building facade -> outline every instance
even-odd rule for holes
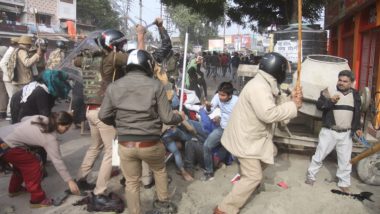
[[[360,90],[367,86],[370,90],[372,95],[372,102],[375,102],[375,97],[379,95],[380,91],[380,18],[379,14],[380,10],[380,0],[329,0],[326,7],[325,13],[325,28],[331,31],[328,46],[328,50],[329,54],[339,56],[347,59],[351,68],[354,72],[356,77],[356,83],[355,87]],[[373,136],[380,137],[380,132],[369,128],[368,130]]]
[[[50,34],[66,36],[74,36],[76,33],[76,29],[75,25],[76,21],[76,4],[77,0],[0,0],[0,37],[8,37],[17,36],[23,34],[36,34],[37,32],[42,35],[48,35]]]

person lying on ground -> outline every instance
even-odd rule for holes
[[[4,127],[0,129],[0,141],[1,147],[0,158],[13,166],[13,171],[8,188],[9,196],[14,197],[26,191],[30,193],[30,208],[37,208],[51,206],[54,201],[47,197],[41,185],[43,174],[41,164],[41,158],[28,149],[32,146],[39,146],[45,149],[54,166],[73,194],[79,195],[80,193],[78,186],[69,173],[60,153],[59,143],[56,138],[56,133],[63,134],[70,128],[73,120],[71,114],[62,111],[57,113],[52,113],[49,117],[38,115],[24,118],[22,122],[15,124],[10,127]],[[21,185],[24,181],[25,187]]]

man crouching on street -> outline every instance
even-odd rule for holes
[[[140,214],[140,179],[142,171],[142,161],[145,161],[153,172],[155,178],[158,201],[153,202],[156,209],[167,209],[174,214],[176,209],[174,204],[169,202],[168,187],[168,182],[165,161],[165,147],[160,141],[160,137],[163,123],[170,125],[175,125],[183,121],[185,116],[174,111],[172,111],[163,85],[157,80],[153,78],[154,60],[149,52],[142,50],[135,50],[130,53],[127,64],[126,71],[127,74],[122,78],[109,85],[99,113],[99,118],[106,124],[112,125],[116,126],[119,145],[120,166],[126,181],[125,193],[127,202],[128,209],[130,214]]]

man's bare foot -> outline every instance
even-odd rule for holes
[[[350,191],[348,187],[339,187],[341,191],[346,193],[350,193]]]

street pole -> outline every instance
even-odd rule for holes
[[[226,26],[226,20],[224,20],[224,24],[223,37],[223,51],[224,53],[225,45],[225,38],[226,34],[225,36]]]
[[[140,9],[139,13],[140,25],[142,25],[142,0],[140,0],[139,3]]]
[[[162,0],[160,0],[160,18],[162,18],[163,9],[162,4]]]
[[[296,86],[300,86],[301,67],[302,53],[302,0],[298,0],[298,55],[297,72],[297,79]]]
[[[180,98],[179,111],[181,112],[183,108],[183,102],[184,88],[185,80],[186,74],[185,76],[186,70],[186,62],[187,54],[188,38],[188,32],[186,32],[185,39],[185,46],[184,53],[183,66],[182,73],[181,90]]]

